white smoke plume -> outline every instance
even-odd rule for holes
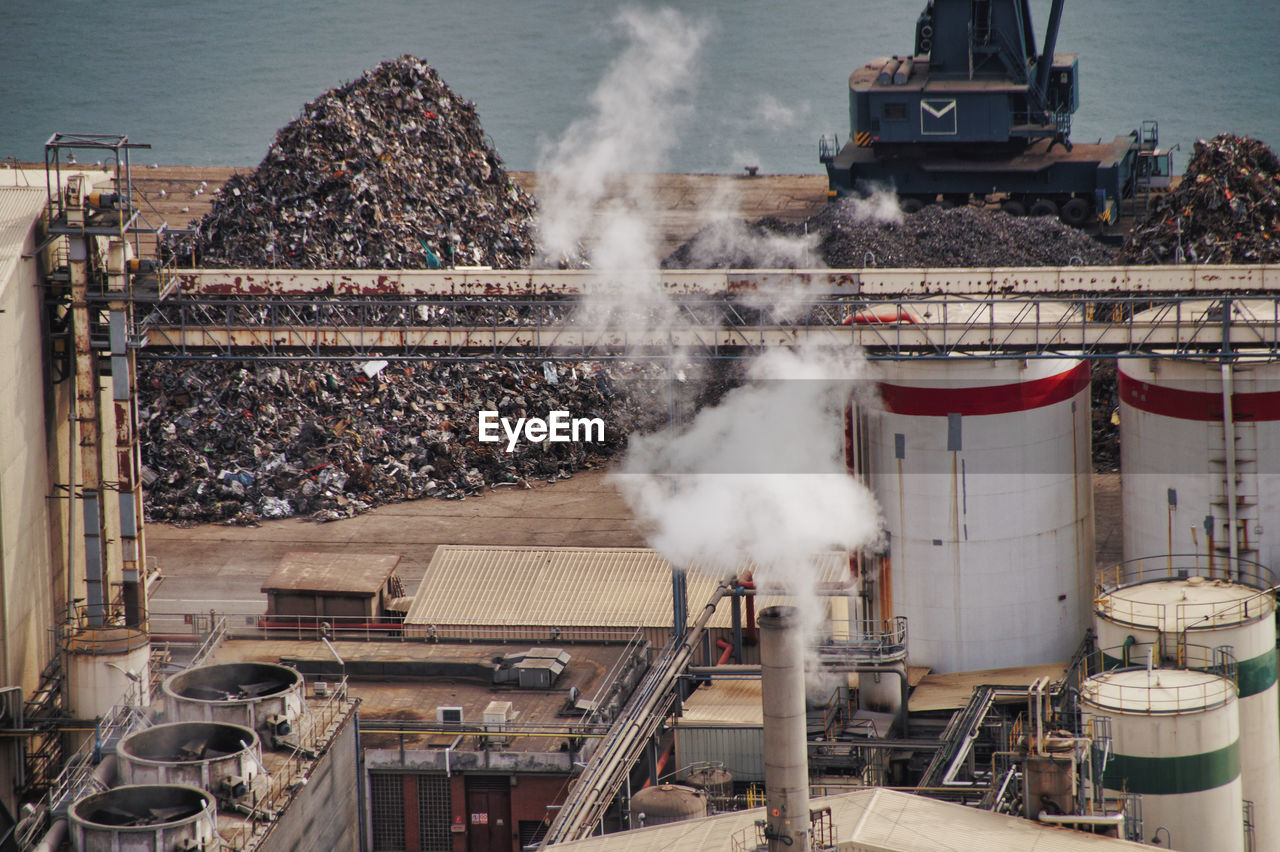
[[[751,363],[749,383],[729,393],[721,404],[700,413],[692,422],[648,435],[634,435],[617,477],[619,488],[645,528],[650,543],[676,565],[697,564],[721,576],[753,563],[760,583],[786,588],[797,598],[809,625],[819,624],[816,555],[834,548],[856,549],[874,542],[880,533],[879,510],[869,492],[846,473],[842,457],[843,414],[863,364],[853,355],[774,351]],[[682,123],[691,115],[700,49],[710,29],[671,10],[623,10],[614,23],[626,44],[591,97],[591,110],[546,151],[539,166],[539,256],[545,266],[576,258],[584,247],[594,278],[574,320],[582,326],[604,325],[636,332],[676,328],[678,306],[661,291],[657,227],[659,211],[647,175],[665,171]],[[780,265],[809,264],[808,241],[800,240],[799,247],[767,244]],[[678,376],[693,369],[676,351],[671,373]],[[737,212],[737,199],[720,198],[714,207]]]
[[[871,492],[847,473],[843,457],[844,410],[864,375],[864,362],[848,350],[837,352],[772,350],[750,364],[748,383],[727,394],[720,406],[703,410],[690,424],[650,435],[634,436],[615,482],[639,519],[651,545],[677,566],[696,564],[720,576],[740,570],[747,561],[755,565],[758,585],[779,587],[794,595],[811,632],[823,623],[816,592],[820,554],[833,549],[854,550],[874,544],[880,536],[880,512]]]
[[[542,263],[573,256],[585,244],[593,269],[656,268],[656,245],[652,226],[656,215],[647,175],[666,170],[670,153],[678,141],[680,127],[691,115],[700,51],[709,26],[689,20],[672,9],[649,10],[623,9],[614,22],[627,43],[592,94],[590,113],[572,123],[557,143],[543,152],[539,165],[539,237]]]

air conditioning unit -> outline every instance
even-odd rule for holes
[[[461,724],[463,721],[463,708],[459,706],[438,706],[436,709],[436,721],[442,723],[448,723]]]
[[[487,731],[498,730],[498,727],[507,723],[513,719],[512,702],[495,700],[489,702],[483,712],[483,722]]]

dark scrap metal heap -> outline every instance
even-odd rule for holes
[[[868,215],[865,202],[850,199],[828,206],[802,223],[786,224],[767,217],[747,226],[733,221],[709,225],[666,258],[663,265],[670,268],[756,268],[768,265],[777,252],[771,250],[771,257],[760,257],[759,248],[773,246],[767,239],[750,241],[727,238],[725,231],[744,232],[758,237],[818,235],[817,252],[822,263],[831,268],[955,267],[1105,265],[1114,262],[1113,252],[1082,232],[1066,226],[1051,217],[1022,218],[975,207],[943,208],[932,205],[897,222]]]
[[[253,173],[234,176],[222,186],[210,213],[194,225],[195,238],[171,246],[180,257],[195,250],[195,264],[208,267],[362,268],[426,268],[438,265],[485,265],[500,268],[526,268],[534,252],[532,199],[511,181],[494,149],[487,144],[473,104],[458,97],[425,62],[408,55],[381,64],[354,81],[329,91],[304,107],[302,115],[279,131],[265,158]]]
[[[500,485],[528,486],[534,480],[554,481],[595,465],[624,446],[629,432],[666,420],[666,400],[654,397],[658,384],[640,382],[648,367],[629,365],[395,362],[365,361],[235,365],[151,360],[139,390],[148,517],[160,521],[186,523],[219,521],[243,524],[298,515],[322,521],[354,516],[378,505],[423,497],[460,498]],[[508,454],[505,439],[494,444],[477,440],[478,411],[495,409],[502,417],[547,416],[550,410],[566,410],[574,417],[601,417],[606,423],[603,443],[522,441]]]
[[[1198,263],[1274,263],[1280,261],[1280,163],[1272,150],[1256,139],[1223,133],[1207,141],[1199,141],[1181,183],[1172,192],[1156,197],[1149,212],[1134,226],[1121,251],[1120,262],[1141,264]]]

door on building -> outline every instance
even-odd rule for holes
[[[513,830],[511,824],[511,803],[510,782],[508,776],[466,776],[466,785],[468,852],[513,852]]]

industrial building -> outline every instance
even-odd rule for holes
[[[1277,510],[1268,431],[1280,416],[1265,383],[1280,353],[1275,267],[1071,267],[1035,270],[827,270],[663,273],[668,292],[721,300],[780,278],[838,317],[882,306],[896,321],[774,324],[739,319],[626,341],[659,354],[677,342],[708,357],[731,358],[777,345],[862,346],[880,366],[881,403],[851,406],[843,442],[849,470],[877,495],[888,535],[880,552],[823,554],[819,586],[826,622],[811,647],[788,626],[783,589],[756,588],[747,565],[724,577],[638,549],[440,547],[417,590],[398,583],[395,552],[342,561],[298,551],[264,584],[262,618],[193,612],[159,619],[147,605],[159,568],[147,559],[137,427],[137,357],[321,357],[344,347],[363,356],[393,347],[405,357],[579,359],[619,347],[607,330],[479,321],[450,298],[459,291],[495,299],[580,293],[586,272],[342,272],[342,300],[395,290],[429,309],[412,328],[346,327],[314,314],[266,311],[259,327],[227,308],[226,295],[275,304],[334,285],[332,272],[216,270],[174,272],[146,257],[139,237],[152,230],[133,202],[126,137],[55,136],[46,171],[5,170],[0,195],[0,319],[13,354],[1,369],[8,405],[0,413],[0,601],[5,697],[0,742],[0,835],[19,848],[107,848],[146,833],[152,848],[515,850],[538,844],[584,849],[937,848],[937,825],[956,848],[1125,848],[1129,839],[1185,850],[1278,848],[1280,837],[1272,528]],[[1126,560],[1095,566],[1090,456],[1090,363],[1120,355]],[[204,304],[205,324],[149,324],[141,314],[180,289],[184,304]],[[62,154],[88,148],[112,160],[108,171],[72,168]],[[804,686],[804,655],[827,687],[820,697]],[[685,825],[665,827],[661,796]],[[701,793],[665,784],[703,781]]]

